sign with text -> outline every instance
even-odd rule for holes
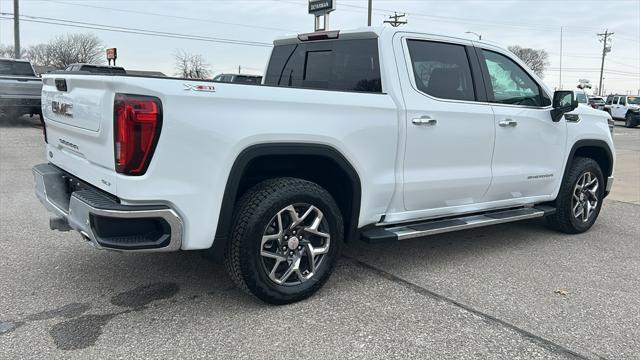
[[[323,15],[335,10],[335,0],[309,0],[309,14],[319,15]]]
[[[107,49],[106,50],[107,60],[113,60],[117,59],[117,49],[115,48],[109,48]]]

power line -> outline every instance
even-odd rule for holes
[[[640,69],[640,65],[632,65],[623,63],[609,59],[608,60],[608,61],[616,64],[624,66],[633,68],[637,68]]]
[[[268,43],[252,41],[212,37],[168,32],[164,32],[117,26],[89,23],[56,18],[42,17],[37,16],[21,15],[21,21],[41,23],[69,27],[90,29],[114,32],[127,33],[159,37],[193,40],[239,45],[263,47],[270,47],[273,45]],[[10,19],[13,13],[0,12],[0,19]]]
[[[619,70],[609,70],[605,69],[604,72],[609,73],[616,73],[621,75],[640,76],[640,72],[634,72]],[[563,67],[562,70],[563,71],[567,70],[572,71],[594,72],[600,72],[600,69],[596,68],[574,68],[576,67],[571,68]],[[550,67],[549,70],[555,70],[559,71],[560,69],[557,67]]]
[[[101,6],[67,2],[63,1],[49,0],[53,2],[61,4],[106,10],[128,13],[132,13],[144,15],[164,17],[180,19],[185,20],[198,21],[210,23],[243,27],[254,29],[262,29],[283,32],[281,31],[290,32],[297,32],[299,31],[288,29],[262,26],[229,22],[207,19],[165,14],[144,11],[121,9]]]

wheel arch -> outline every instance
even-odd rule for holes
[[[590,139],[584,139],[576,142],[572,147],[567,160],[563,176],[563,182],[566,177],[575,158],[578,157],[585,157],[590,158],[596,161],[602,170],[604,175],[605,188],[606,188],[608,177],[612,175],[613,171],[614,159],[612,150],[606,142],[602,140]]]
[[[361,195],[361,182],[358,173],[344,155],[333,147],[321,144],[295,143],[267,143],[253,145],[243,150],[236,158],[227,179],[221,206],[212,252],[215,258],[220,258],[232,232],[234,207],[238,199],[247,189],[261,181],[270,178],[284,176],[298,177],[315,182],[329,191],[334,198],[342,212],[345,228],[345,241],[356,235],[360,211]],[[303,161],[311,159],[320,161],[323,171],[336,171],[331,173],[307,172],[299,166]],[[268,170],[262,167],[267,164],[281,164],[281,166],[269,166]],[[348,189],[344,189],[341,185],[347,185]],[[331,184],[337,178],[335,186]],[[286,166],[282,164],[286,160]]]

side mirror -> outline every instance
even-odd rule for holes
[[[574,91],[561,91],[555,91],[552,104],[553,108],[551,111],[551,116],[553,121],[556,122],[560,121],[562,117],[565,113],[570,112],[574,110],[578,107],[578,102],[575,98]]]

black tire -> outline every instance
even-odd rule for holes
[[[633,115],[631,112],[628,112],[625,117],[625,127],[629,128],[633,128],[637,126],[637,124],[635,120],[634,122]]]
[[[233,230],[224,259],[226,269],[231,278],[239,288],[265,302],[272,304],[286,304],[303,300],[318,291],[328,279],[334,268],[339,257],[341,245],[344,237],[344,228],[341,212],[331,195],[324,189],[315,183],[295,178],[274,178],[258,184],[245,193],[235,206]],[[292,204],[308,204],[320,210],[324,216],[330,236],[330,245],[320,264],[311,278],[296,285],[278,284],[269,277],[260,254],[262,249],[261,241],[266,229],[281,210]],[[284,267],[289,266],[283,262]]]
[[[577,234],[582,233],[590,229],[595,222],[599,214],[602,204],[604,193],[604,179],[602,171],[600,167],[596,161],[590,158],[577,157],[570,163],[570,168],[566,176],[563,180],[557,199],[555,201],[556,213],[546,218],[548,222],[555,229],[568,234]],[[598,181],[597,197],[598,201],[593,213],[586,222],[576,218],[573,212],[572,200],[577,183],[587,171],[594,174]]]

